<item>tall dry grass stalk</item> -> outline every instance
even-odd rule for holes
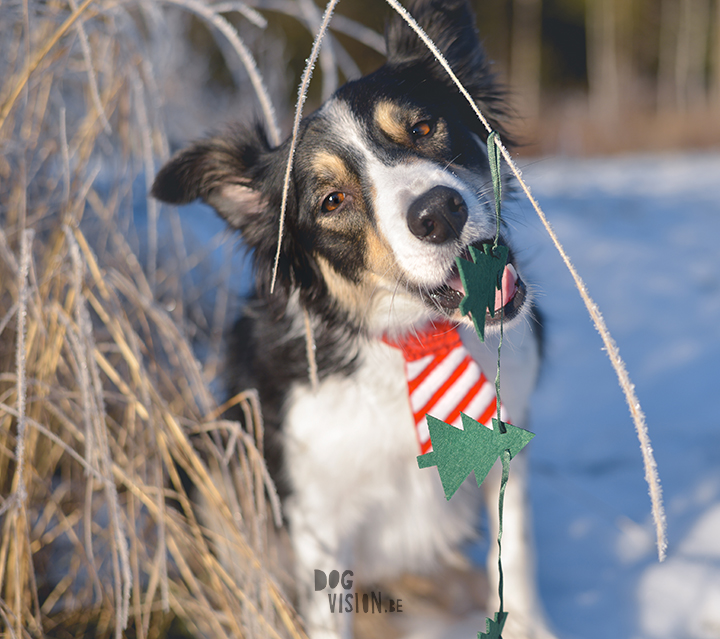
[[[178,218],[147,201],[147,228],[136,229],[133,216],[154,173],[154,160],[168,155],[160,94],[168,14],[189,10],[206,19],[237,49],[242,43],[228,19],[199,0],[26,2],[0,3],[0,405],[0,632],[7,637],[133,636],[302,637],[295,614],[280,585],[283,575],[271,540],[280,518],[279,503],[262,458],[263,425],[256,397],[251,391],[234,399],[244,410],[246,426],[222,420],[211,387],[216,366],[201,367],[194,347],[217,355],[230,297],[226,282],[203,281],[203,288],[220,286],[212,304],[200,303],[193,272],[204,257],[185,241]],[[190,484],[220,524],[212,532],[204,529],[191,504]],[[247,49],[241,53],[266,117],[275,117]],[[222,9],[258,16],[239,2]],[[218,559],[230,551],[234,557],[232,571]]]

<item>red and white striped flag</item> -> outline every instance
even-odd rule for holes
[[[410,406],[414,417],[417,437],[421,455],[432,449],[426,418],[427,414],[461,429],[461,412],[492,429],[492,418],[497,416],[495,385],[488,380],[463,344],[454,324],[444,323],[431,324],[425,332],[409,335],[399,341],[384,340],[390,345],[400,349],[404,356]],[[508,422],[504,407],[501,403],[501,419]]]

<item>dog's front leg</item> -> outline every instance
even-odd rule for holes
[[[315,591],[315,570],[322,571],[326,577],[334,570],[342,572],[351,565],[351,546],[348,540],[342,539],[335,526],[333,516],[328,512],[324,518],[316,511],[312,510],[307,501],[295,498],[288,505],[287,511],[290,525],[290,531],[295,558],[295,572],[298,591],[298,603],[306,625],[306,630],[310,639],[352,639],[352,616],[342,610],[342,598],[345,593],[342,589],[332,590],[323,586],[319,591]]]

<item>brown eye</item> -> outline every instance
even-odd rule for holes
[[[415,124],[411,129],[411,133],[413,137],[417,138],[424,137],[430,134],[432,130],[431,122],[426,121],[422,121]]]
[[[344,201],[346,196],[343,192],[333,192],[325,198],[322,204],[321,209],[323,213],[328,213],[332,212],[336,210],[341,206]]]

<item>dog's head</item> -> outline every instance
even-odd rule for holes
[[[303,305],[317,314],[333,315],[373,334],[402,332],[438,316],[461,321],[459,306],[463,293],[454,258],[468,255],[468,247],[494,239],[495,221],[485,142],[487,133],[470,106],[432,54],[398,15],[394,17],[387,31],[388,60],[378,71],[342,86],[330,100],[302,121],[293,163],[275,298],[281,308],[295,291]],[[259,296],[269,296],[270,280],[277,247],[279,217],[289,141],[273,149],[260,126],[253,129],[240,129],[200,142],[176,155],[157,175],[152,195],[170,203],[185,203],[201,197],[242,234],[245,243],[253,252]],[[445,56],[455,73],[496,129],[502,134],[503,104],[475,32],[473,16],[465,0],[417,0],[408,8]],[[512,262],[502,275],[506,321],[517,316],[527,307],[525,289]]]

